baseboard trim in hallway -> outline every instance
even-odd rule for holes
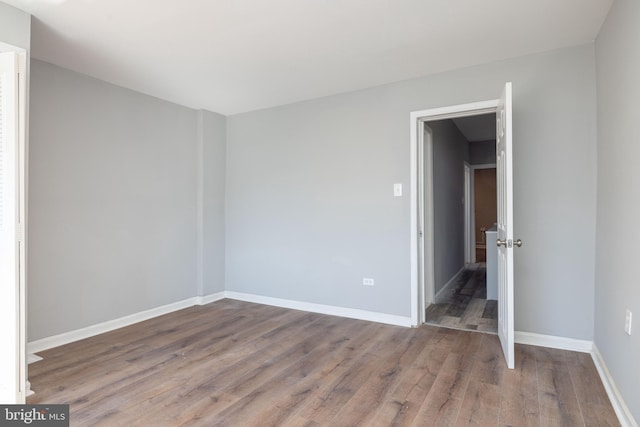
[[[434,299],[434,303],[441,303],[445,301],[448,297],[455,289],[456,283],[460,278],[465,271],[467,266],[462,266],[458,272],[454,274],[444,286],[435,294]]]

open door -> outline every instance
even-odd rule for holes
[[[509,81],[505,86],[497,108],[496,115],[497,133],[496,137],[497,177],[497,225],[498,267],[498,333],[508,368],[514,369],[514,286],[513,255],[514,245],[520,246],[522,241],[513,242],[513,197],[512,174],[512,85]]]

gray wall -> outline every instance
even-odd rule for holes
[[[201,159],[203,170],[202,182],[203,198],[203,228],[202,232],[203,244],[202,260],[203,264],[203,280],[202,295],[208,295],[225,290],[225,204],[226,138],[226,118],[221,115],[202,110],[198,114],[199,133],[202,141],[201,148]]]
[[[640,145],[637,140],[640,90],[640,3],[632,0],[617,0],[614,4],[596,42],[598,98],[598,187],[596,265],[595,328],[595,341],[616,383],[635,418],[640,421],[640,371],[637,366],[640,359],[640,290],[637,267],[640,230],[638,223],[640,204],[640,171],[636,161],[640,156]],[[629,336],[623,332],[626,308],[634,313],[633,335]]]
[[[406,225],[409,214],[407,197],[393,197],[393,183],[404,183],[405,196],[408,191],[408,151],[401,148],[408,143],[408,132],[399,133],[393,119],[393,100],[379,98],[385,87],[374,90],[347,94],[231,117],[227,121],[227,163],[226,266],[227,290],[402,315],[409,313],[409,230]],[[375,278],[375,287],[362,286],[363,277]],[[408,113],[403,115],[403,123],[408,129]]]
[[[581,339],[593,338],[595,233],[595,70],[594,46],[588,45],[453,71],[376,88],[230,117],[226,129],[226,167],[222,164],[224,121],[219,115],[202,114],[198,128],[198,112],[151,98],[37,61],[33,73],[32,142],[29,315],[31,341],[197,295],[197,191],[203,191],[203,294],[220,291],[226,275],[226,290],[410,316],[409,220],[409,115],[410,111],[497,98],[505,81],[514,81],[515,233],[526,242],[516,254],[516,329]],[[571,252],[550,244],[541,236],[550,234],[573,244]],[[198,142],[206,158],[200,184],[197,171]],[[404,183],[405,197],[393,197],[392,186],[397,182]],[[375,278],[375,287],[362,287],[362,277]],[[225,192],[219,179],[225,172]]]
[[[469,160],[468,141],[450,119],[425,123],[432,129],[433,143],[433,186],[434,216],[434,289],[436,294],[464,265],[464,216],[464,162]]]
[[[409,187],[409,112],[418,110],[498,98],[506,81],[514,83],[514,156],[515,234],[524,241],[515,258],[517,330],[583,339],[593,338],[596,180],[596,114],[594,45],[586,45],[453,71],[389,85],[230,117],[227,122],[227,158],[226,273],[228,290],[381,312],[404,316],[410,316],[410,202],[407,191]],[[404,182],[406,196],[399,198],[392,196],[392,184]],[[375,287],[362,287],[362,277],[374,277]],[[545,236],[552,236],[572,246],[550,244]]]
[[[0,2],[0,42],[6,43],[14,46],[28,50],[30,49],[30,37],[31,33],[30,29],[31,19],[31,15],[4,3]]]
[[[490,141],[484,141],[470,142],[468,147],[469,151],[469,162],[473,165],[492,164],[496,164],[496,143],[495,139]]]
[[[121,88],[33,59],[31,71],[31,126],[30,147],[28,337],[30,341],[87,326],[195,296],[196,290],[196,111]]]

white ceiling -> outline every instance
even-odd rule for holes
[[[201,108],[225,114],[232,114],[359,89],[452,69],[594,41],[613,0],[1,0],[33,14],[32,53],[34,57],[122,86],[197,109]]]

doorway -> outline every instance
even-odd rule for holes
[[[491,231],[495,231],[495,227],[497,220],[497,196],[496,163],[489,164],[477,164],[471,165],[470,198],[468,202],[471,206],[468,212],[471,216],[469,220],[472,231],[472,240],[469,242],[470,246],[471,258],[470,263],[487,263],[487,252],[490,248],[488,244]],[[495,159],[495,138],[489,142],[488,151],[490,151]],[[469,144],[473,146],[477,144]]]
[[[410,114],[410,224],[410,235],[411,323],[416,326],[424,324],[426,304],[433,302],[434,269],[427,266],[428,260],[434,259],[435,248],[434,227],[432,134],[426,130],[425,122],[444,119],[450,119],[488,114],[496,114],[496,150],[498,209],[496,244],[498,248],[497,259],[498,305],[498,334],[508,368],[514,369],[514,300],[513,249],[523,243],[513,238],[513,166],[512,162],[513,132],[512,84],[509,82],[504,85],[501,96],[494,100],[415,111]]]
[[[449,119],[428,120],[423,123],[426,141],[431,148],[431,160],[423,162],[431,172],[430,183],[424,182],[419,187],[432,190],[430,209],[423,209],[425,223],[432,215],[433,225],[433,260],[425,258],[424,263],[433,274],[432,288],[426,292],[434,297],[425,299],[425,323],[453,328],[497,333],[497,292],[492,292],[489,299],[487,284],[487,251],[496,251],[495,239],[492,247],[487,245],[487,239],[495,228],[497,211],[495,162],[496,154],[496,113]],[[490,270],[495,271],[495,255]]]
[[[410,243],[411,271],[411,321],[414,326],[422,325],[425,321],[425,312],[427,304],[431,304],[435,299],[434,286],[435,277],[432,262],[435,256],[434,227],[435,229],[433,210],[434,203],[433,184],[433,135],[429,126],[425,126],[426,122],[496,113],[499,103],[498,99],[487,101],[412,112],[410,116],[411,130],[410,150],[411,156],[411,210],[411,224],[415,224],[411,229]]]

